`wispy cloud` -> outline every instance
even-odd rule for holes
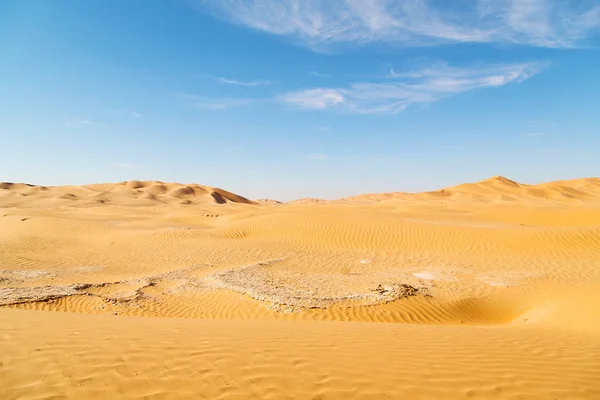
[[[329,156],[325,154],[314,154],[307,156],[307,159],[312,160],[324,160],[329,159]]]
[[[64,124],[65,126],[70,127],[82,127],[86,126],[93,125],[93,122],[89,120],[85,119],[68,119]]]
[[[246,98],[222,98],[220,99],[214,99],[203,101],[197,101],[194,105],[199,108],[205,109],[218,110],[224,110],[236,107],[244,106],[258,103],[260,101],[256,99]]]
[[[281,102],[301,108],[308,109],[325,109],[335,107],[340,105],[346,101],[346,99],[342,91],[338,89],[319,88],[315,89],[308,89],[300,91],[288,93],[280,96],[279,98]]]
[[[138,165],[134,163],[128,162],[116,162],[111,164],[111,167],[125,169],[133,169],[138,167]]]
[[[387,79],[375,82],[356,82],[345,87],[317,88],[310,88],[280,95],[278,99],[281,103],[298,108],[315,110],[336,109],[347,112],[367,114],[396,114],[403,111],[411,105],[432,103],[451,96],[478,89],[495,88],[511,83],[522,82],[536,74],[544,67],[544,63],[529,63],[483,66],[467,68],[452,68],[442,62],[431,67],[422,68],[421,70],[398,73],[393,71]]]
[[[521,135],[526,138],[540,138],[548,136],[550,133],[554,132],[554,128],[556,124],[554,121],[543,118],[538,119],[534,119],[525,121],[526,131]]]
[[[545,132],[527,132],[523,134],[524,137],[533,138],[539,138],[543,137],[547,135]]]
[[[526,121],[525,123],[528,127],[539,128],[544,128],[553,127],[555,124],[555,122],[551,120],[542,118],[540,119],[535,119]]]
[[[547,64],[539,62],[493,65],[482,65],[467,67],[451,67],[445,63],[437,62],[416,70],[391,71],[388,75],[368,81],[353,82],[341,87],[313,87],[282,93],[274,97],[262,98],[214,98],[180,94],[196,108],[215,110],[224,110],[236,107],[263,104],[279,104],[294,108],[308,110],[336,110],[357,114],[398,114],[413,105],[427,105],[446,98],[477,89],[496,88],[512,83],[524,82],[542,70]]]
[[[459,151],[467,149],[467,146],[463,144],[444,144],[436,146],[436,147],[444,151],[451,151],[449,152],[455,151]]]
[[[139,113],[135,112],[131,112],[131,116],[135,118],[142,118],[142,115]]]
[[[322,78],[327,78],[331,77],[331,75],[323,73],[316,71],[308,71],[308,74],[314,76]]]
[[[386,161],[389,159],[385,156],[374,154],[333,154],[315,153],[304,157],[308,160],[317,161],[324,161],[326,160],[331,161],[333,160],[342,162],[349,161],[355,161],[359,160],[362,162],[377,162]]]
[[[180,94],[180,96],[191,104],[194,108],[213,110],[226,110],[232,108],[257,104],[269,102],[271,100],[259,98],[215,98],[199,96],[187,94]]]
[[[456,2],[432,0],[343,0],[335,1],[313,0],[195,0],[199,9],[231,22],[271,34],[290,37],[310,47],[317,48],[335,43],[365,43],[378,41],[394,43],[407,47],[436,45],[443,43],[511,43],[542,47],[561,48],[576,47],[597,33],[600,27],[600,6],[596,0],[479,0]]]
[[[216,76],[209,76],[212,78],[223,84],[243,86],[252,87],[272,85],[277,82],[266,80],[244,81],[222,77]]]

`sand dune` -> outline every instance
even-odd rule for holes
[[[4,206],[30,207],[75,205],[82,206],[91,206],[101,203],[124,205],[180,204],[235,203],[253,204],[253,202],[241,196],[216,188],[194,184],[188,185],[155,181],[142,181],[132,180],[114,184],[95,184],[76,187],[68,186],[38,186],[29,184],[0,182],[0,203]]]
[[[475,183],[463,184],[446,188],[431,192],[415,193],[405,193],[401,192],[389,193],[367,194],[347,198],[342,200],[357,201],[413,200],[426,201],[447,200],[445,201],[459,201],[464,200],[469,202],[478,201],[485,202],[538,201],[543,200],[561,202],[600,201],[600,178],[589,178],[550,182],[536,185],[522,184],[501,176],[497,176]]]
[[[38,206],[40,201],[51,199],[56,200],[78,200],[84,202],[100,199],[117,204],[135,205],[144,203],[134,201],[148,199],[163,203],[170,204],[183,200],[191,200],[185,204],[214,203],[276,204],[281,202],[269,199],[261,199],[254,202],[246,198],[221,189],[194,184],[166,183],[158,181],[142,181],[132,180],[114,184],[94,184],[77,187],[65,186],[40,186],[28,184],[4,182],[0,183],[0,198],[5,206],[24,205],[31,203]],[[494,202],[501,201],[549,200],[557,202],[564,201],[577,201],[581,202],[600,201],[600,178],[586,178],[551,182],[534,185],[522,184],[501,176],[497,176],[478,182],[458,185],[431,192],[412,193],[398,192],[366,194],[335,200],[335,202],[370,202],[390,200],[429,201],[441,200]],[[303,198],[287,202],[287,204],[314,204],[332,201],[315,198]]]
[[[526,185],[496,176],[485,181],[416,194],[398,193],[372,194],[331,201],[304,199],[295,202],[253,201],[218,188],[153,181],[54,187],[4,183],[0,186],[0,398],[141,398],[445,398],[517,398],[600,399],[600,297],[600,179],[594,178]]]

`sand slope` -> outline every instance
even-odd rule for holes
[[[520,201],[531,201],[536,202],[543,201],[566,202],[600,201],[600,178],[588,178],[549,182],[536,185],[529,185],[516,182],[501,176],[497,176],[479,182],[458,185],[431,192],[415,193],[405,193],[401,192],[389,193],[366,194],[343,199],[347,201],[361,201],[366,202],[392,200],[433,201],[439,200],[452,201],[468,201],[492,202],[501,201],[505,202]]]
[[[532,327],[519,329],[467,328],[456,326],[431,327],[410,325],[343,323],[285,323],[270,321],[220,321],[141,318],[0,310],[2,361],[0,395],[1,399],[68,398],[232,399],[515,399],[595,399],[600,397],[600,388],[597,377],[600,373],[600,345],[596,337],[584,333],[562,332],[557,333]]]
[[[3,206],[34,207],[83,206],[94,206],[100,204],[107,204],[149,206],[157,204],[176,204],[239,203],[252,204],[255,203],[241,196],[216,188],[194,184],[187,185],[175,183],[166,183],[158,181],[141,181],[134,180],[113,184],[97,184],[81,186],[41,186],[28,184],[0,182],[0,201]]]
[[[45,187],[22,184],[0,184],[0,398],[164,398],[474,398],[600,399],[600,298],[600,179],[584,179],[527,185],[497,177],[477,183],[461,185],[429,193],[367,195],[333,201],[255,202],[217,188],[150,181],[68,187]]]

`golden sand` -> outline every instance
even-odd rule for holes
[[[101,398],[196,398],[347,399],[352,398],[469,399],[600,399],[600,179],[581,179],[528,186],[497,176],[478,183],[461,185],[434,192],[370,194],[333,201],[310,199],[283,204],[270,200],[253,201],[217,188],[150,181],[63,187],[45,187],[22,184],[0,184],[0,399]]]

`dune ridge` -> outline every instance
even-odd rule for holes
[[[156,204],[208,204],[212,203],[221,204],[231,203],[242,204],[257,204],[242,196],[217,188],[195,184],[166,183],[159,181],[143,181],[131,180],[117,183],[94,184],[79,186],[41,186],[29,184],[4,182],[0,183],[0,195],[4,206],[35,207],[44,206],[92,206],[100,204],[135,205],[146,206]]]
[[[150,205],[154,203],[175,204],[201,204],[212,203],[223,204],[227,203],[272,205],[277,204],[317,204],[333,202],[342,203],[365,203],[397,200],[416,201],[459,201],[499,202],[547,201],[554,202],[600,202],[600,178],[584,178],[555,181],[532,185],[520,183],[501,176],[496,176],[479,182],[456,185],[434,191],[413,193],[401,192],[369,193],[333,200],[327,200],[316,198],[304,198],[285,202],[269,199],[250,200],[244,197],[222,189],[195,184],[167,183],[159,181],[140,181],[134,180],[117,183],[94,184],[79,186],[41,186],[29,184],[4,182],[0,183],[0,198],[4,198],[3,203],[22,206],[35,202],[38,206],[40,201],[53,201],[57,205],[69,205],[59,200],[72,200],[71,204],[76,202],[85,204],[94,203],[109,203],[135,205]]]
[[[430,192],[411,193],[399,192],[365,194],[339,199],[343,201],[353,201],[374,202],[390,200],[427,201],[445,200],[458,201],[479,201],[483,202],[500,201],[508,202],[513,201],[538,201],[542,200],[558,202],[573,202],[600,201],[600,178],[587,178],[556,181],[532,185],[519,183],[502,176],[496,176],[476,183],[470,183],[453,186]]]

